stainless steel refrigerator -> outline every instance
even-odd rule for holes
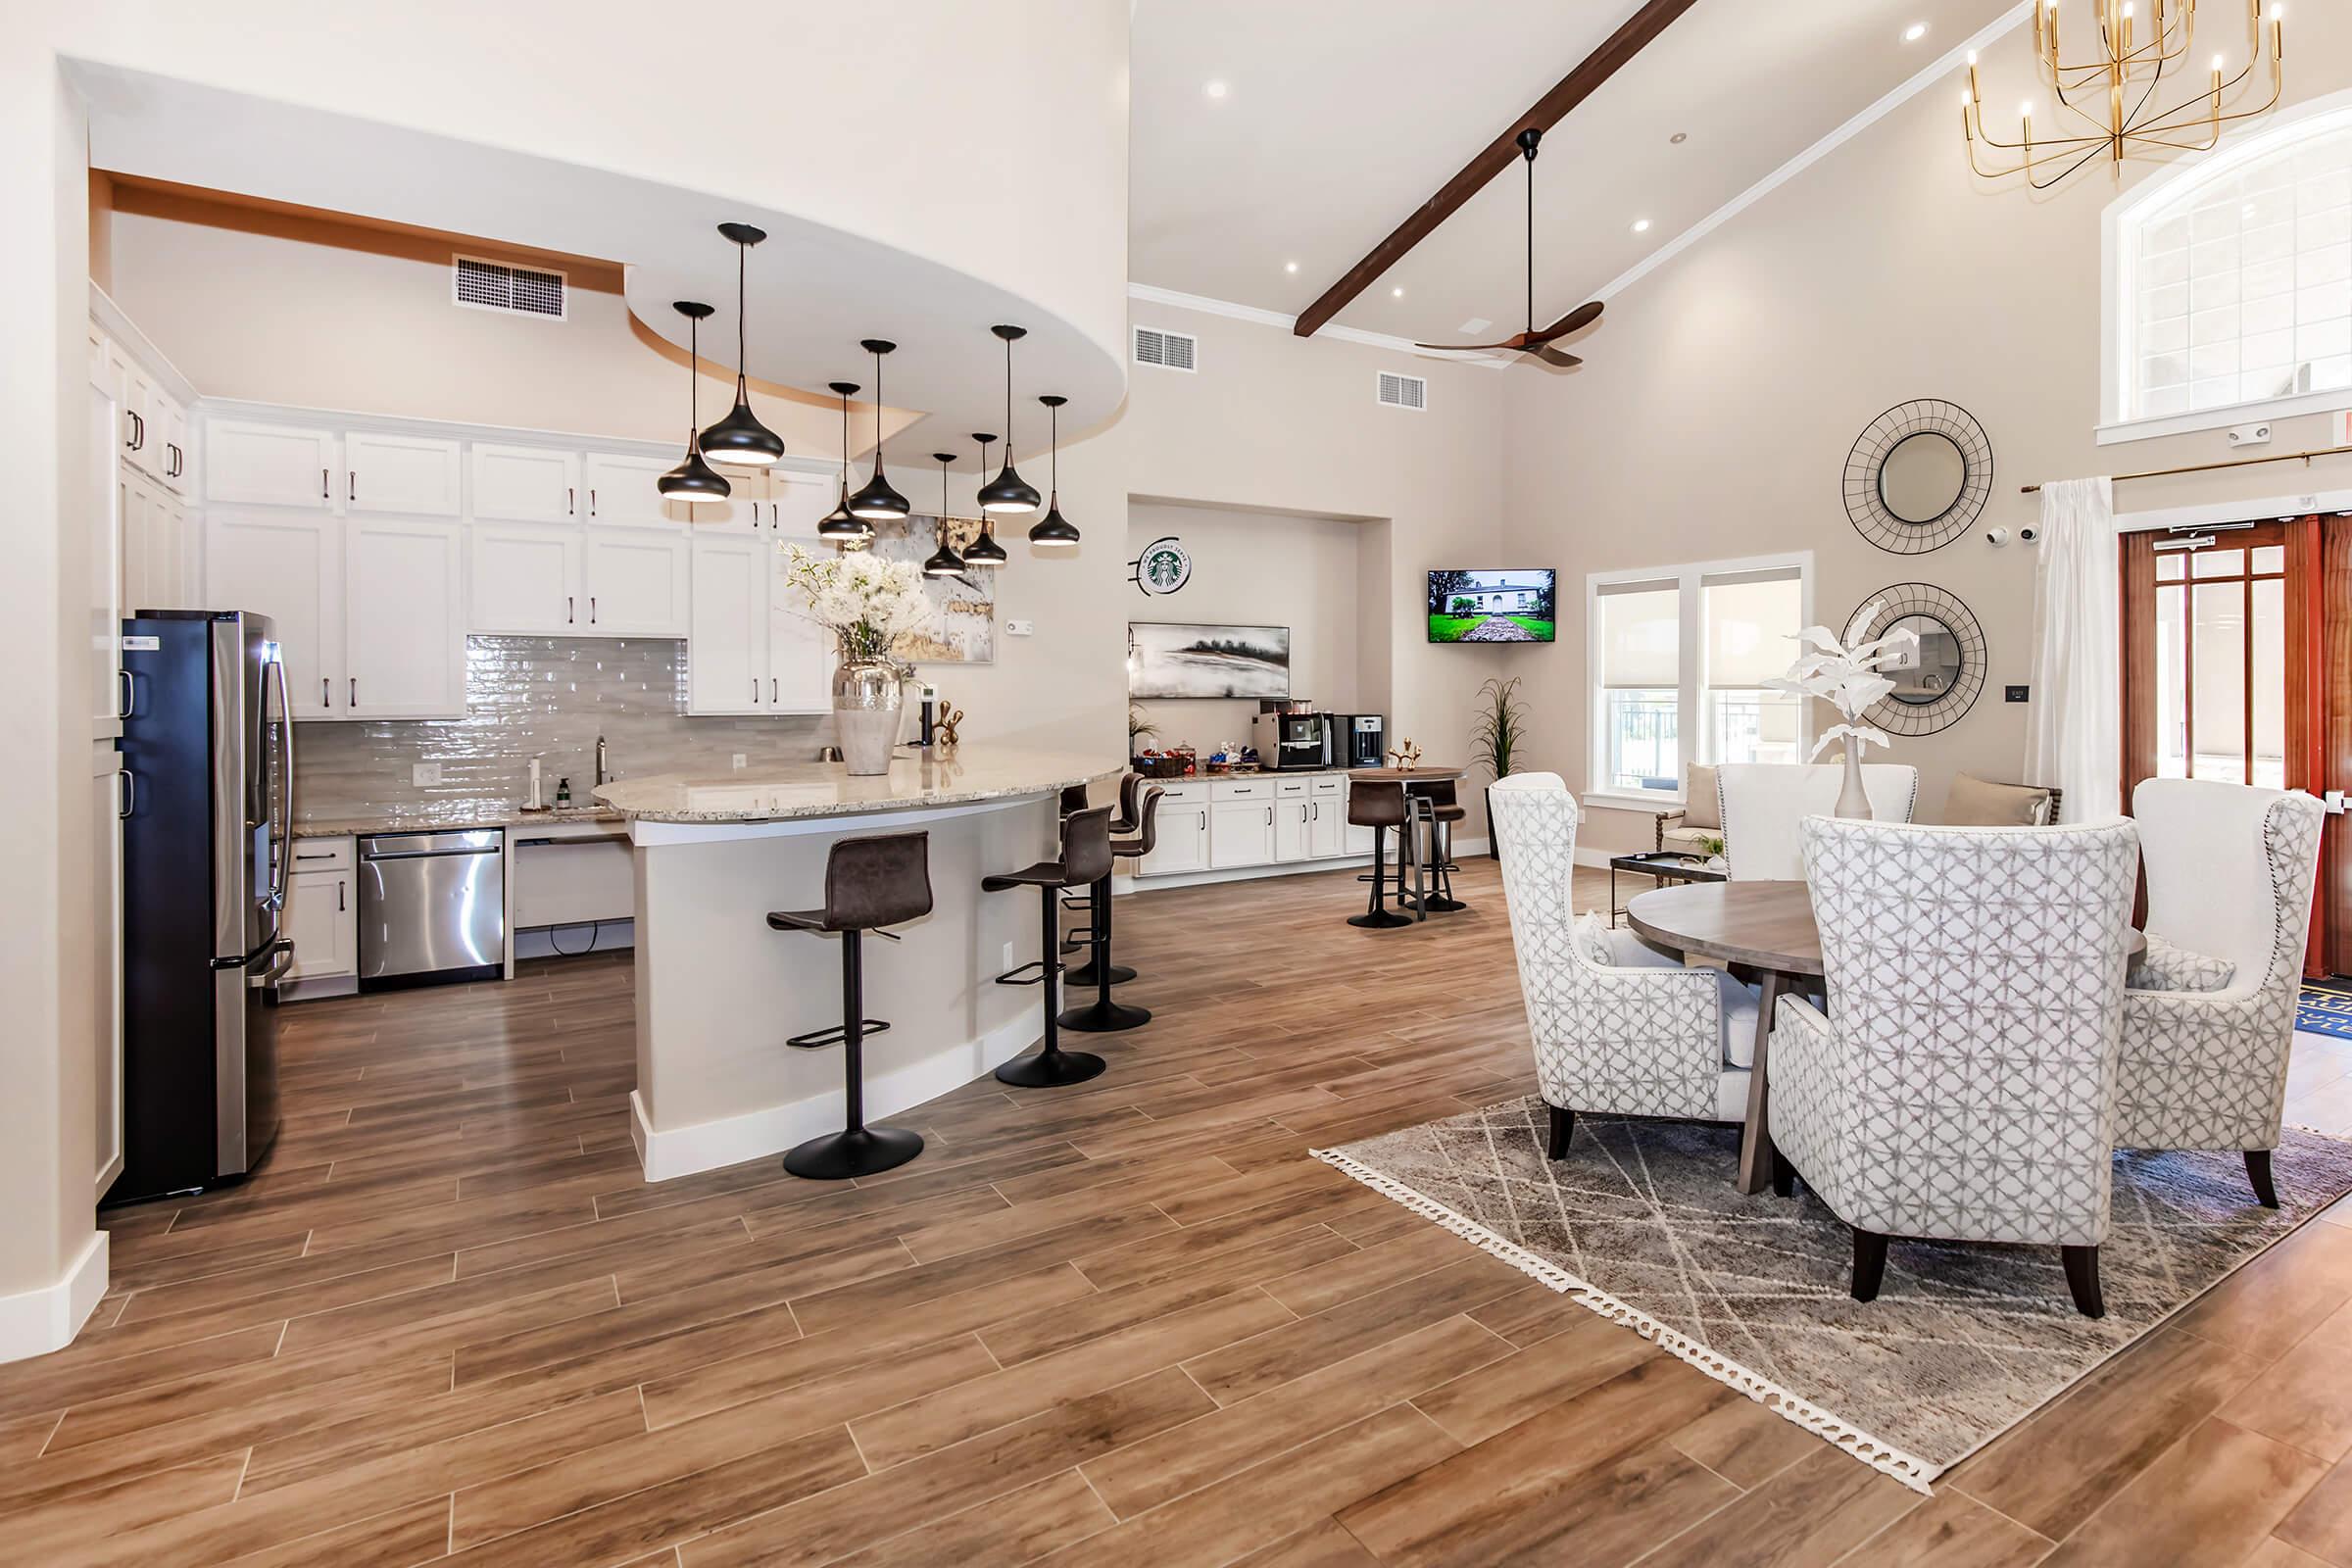
[[[293,962],[292,943],[281,934],[292,817],[293,739],[285,671],[268,616],[238,612],[145,612],[123,622],[122,655],[131,705],[120,744],[126,788],[123,829],[124,1165],[107,1200],[117,1201],[204,1187],[246,1174],[260,1162],[278,1128],[275,983]]]

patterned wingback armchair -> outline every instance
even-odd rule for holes
[[[1756,1005],[1752,990],[1710,968],[1687,967],[1642,946],[1630,932],[1612,932],[1597,910],[1578,919],[1570,902],[1579,805],[1556,773],[1512,774],[1493,785],[1490,806],[1542,1096],[1550,1108],[1549,1154],[1564,1157],[1577,1111],[1737,1122],[1744,1117],[1747,1070],[1729,1061],[1726,1043],[1752,1040]]]
[[[2192,779],[2148,779],[2133,790],[2133,813],[2140,826],[2148,894],[2148,955],[2125,996],[2117,1144],[2128,1149],[2243,1151],[2250,1181],[2261,1203],[2278,1206],[2269,1154],[2279,1142],[2287,1068],[2326,808],[2311,795]]]
[[[1854,1233],[1853,1298],[1876,1298],[1889,1237],[2060,1245],[2077,1307],[2100,1317],[2096,1250],[2108,1231],[2117,1062],[2138,834],[2128,820],[2062,828],[1947,828],[1810,817],[1799,828],[1831,1001],[1828,1016],[1801,999],[1781,999],[1771,1050],[1771,1133],[1777,1148],[1776,1186],[1786,1194],[1795,1173]]]

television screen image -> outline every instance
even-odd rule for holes
[[[1548,568],[1431,570],[1428,575],[1427,612],[1429,642],[1554,642],[1555,634],[1556,571]]]

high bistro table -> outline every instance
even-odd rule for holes
[[[1438,764],[1426,764],[1408,768],[1384,767],[1352,769],[1348,775],[1350,780],[1358,782],[1403,784],[1408,797],[1417,792],[1417,787],[1457,780],[1467,771],[1463,767]],[[1435,880],[1438,835],[1433,831],[1425,836],[1424,887]],[[1458,905],[1432,903],[1427,906],[1442,911],[1462,906]],[[1402,841],[1400,836],[1399,860],[1400,887],[1403,858]]]
[[[1802,881],[1729,881],[1661,888],[1635,896],[1626,906],[1627,923],[1647,943],[1692,957],[1706,957],[1757,973],[1761,994],[1737,1182],[1742,1193],[1757,1193],[1769,1183],[1774,1158],[1769,1124],[1768,1044],[1777,1001],[1786,992],[1823,989],[1824,966],[1808,888]],[[2143,934],[2133,931],[2127,957],[2135,958],[2146,950]]]

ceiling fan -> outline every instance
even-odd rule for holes
[[[1415,344],[1416,348],[1441,352],[1482,352],[1506,349],[1519,352],[1548,367],[1564,369],[1583,364],[1582,358],[1550,346],[1554,340],[1577,331],[1598,319],[1604,304],[1596,299],[1581,306],[1540,331],[1533,321],[1533,166],[1543,134],[1542,129],[1531,126],[1520,131],[1516,139],[1527,168],[1527,330],[1499,342],[1470,345]]]

